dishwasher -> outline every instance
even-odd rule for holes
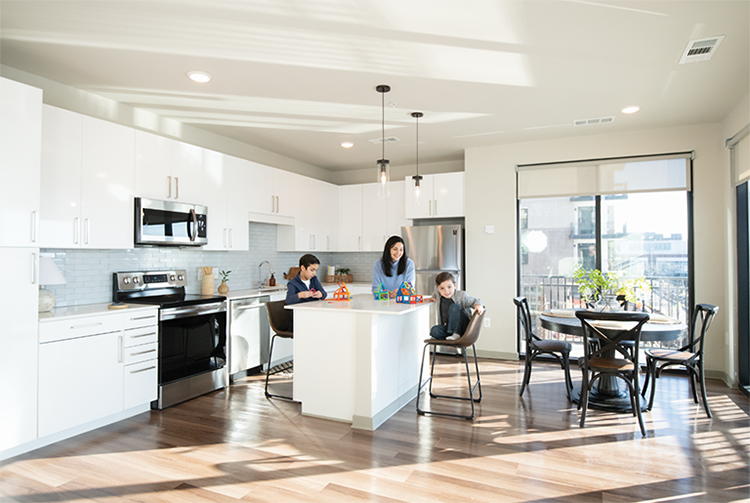
[[[259,372],[267,362],[269,349],[270,331],[266,308],[266,303],[270,300],[270,296],[262,296],[234,300],[230,300],[230,309],[229,342],[228,346],[229,356],[229,372],[230,382],[245,377],[248,373]]]

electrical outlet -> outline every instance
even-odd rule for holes
[[[490,318],[484,318],[484,327],[489,328],[491,325]]]

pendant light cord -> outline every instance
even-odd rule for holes
[[[384,152],[385,137],[384,134],[384,100],[385,92],[381,93],[382,100],[382,104],[381,108],[382,112],[381,131],[381,136],[382,152],[381,159],[385,159]]]

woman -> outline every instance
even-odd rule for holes
[[[403,239],[399,236],[393,235],[387,241],[385,245],[382,257],[375,261],[373,268],[372,281],[372,287],[374,292],[382,284],[389,293],[389,298],[395,298],[397,294],[398,289],[403,282],[408,282],[414,285],[415,281],[415,266],[413,261],[406,256]]]

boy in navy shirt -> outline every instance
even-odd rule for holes
[[[300,258],[299,263],[300,271],[297,276],[287,283],[287,290],[286,303],[287,305],[324,299],[327,297],[327,293],[316,276],[320,263],[316,256],[309,254],[305,254]]]

